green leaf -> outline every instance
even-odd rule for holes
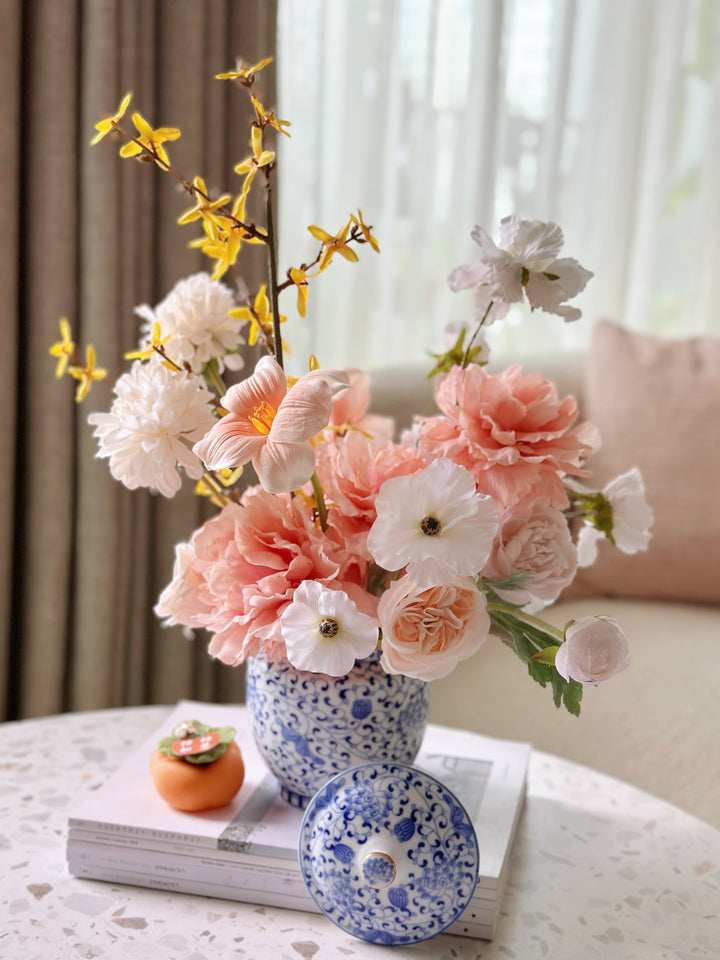
[[[555,658],[559,647],[555,643],[534,654],[533,661],[554,666],[555,664]]]
[[[531,678],[544,687],[551,686],[554,705],[559,708],[563,705],[571,715],[579,716],[582,693],[582,685],[573,680],[567,681],[560,675],[554,665],[554,658],[559,646],[557,639],[536,626],[522,621],[520,610],[517,617],[509,613],[493,611],[491,615],[493,630],[506,645],[510,646],[521,660],[525,661]]]
[[[191,723],[198,736],[217,731],[219,735],[219,742],[211,749],[195,754],[178,757],[172,750],[173,743],[179,738],[173,734],[162,739],[158,744],[158,750],[166,755],[195,765],[203,765],[211,763],[218,759],[226,752],[228,746],[234,739],[236,731],[233,727],[227,726],[219,728],[211,727],[193,719]]]

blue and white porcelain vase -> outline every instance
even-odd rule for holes
[[[429,684],[413,678],[385,674],[377,653],[358,662],[347,676],[338,678],[296,669],[287,661],[273,662],[260,655],[248,660],[246,674],[246,701],[255,740],[266,763],[280,783],[282,796],[291,804],[304,808],[311,797],[335,775],[349,768],[376,760],[411,764],[419,750],[426,728],[429,700]]]

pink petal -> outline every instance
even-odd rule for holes
[[[193,446],[193,451],[203,462],[207,468],[212,470],[238,467],[255,457],[266,441],[266,436],[258,435],[257,431],[249,421],[230,414],[217,423],[204,437]]]
[[[303,376],[287,394],[273,422],[270,435],[272,440],[279,443],[300,443],[308,440],[319,433],[329,423],[332,407],[332,396],[350,385],[345,371],[335,370],[315,370]]]
[[[260,359],[256,365],[254,373],[247,379],[231,387],[222,399],[222,404],[225,409],[245,417],[252,415],[259,405],[264,401],[276,410],[280,407],[287,392],[287,383],[285,374],[280,366],[274,358],[266,356]]]
[[[253,459],[253,465],[264,489],[270,493],[283,493],[299,488],[312,477],[315,466],[315,458],[314,451],[309,443],[278,443],[269,438]]]

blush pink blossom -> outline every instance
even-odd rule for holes
[[[367,534],[376,518],[376,497],[385,481],[398,476],[406,476],[417,472],[426,466],[426,462],[416,450],[389,441],[373,440],[355,431],[351,431],[340,441],[319,443],[316,448],[316,472],[322,484],[326,499],[331,509],[331,522],[341,533],[349,550],[366,559],[371,559],[367,547]]]
[[[539,501],[533,503],[509,508],[500,518],[500,525],[489,560],[482,572],[483,577],[492,580],[504,580],[515,574],[525,574],[529,577],[515,589],[506,590],[494,588],[502,599],[526,608],[530,612],[535,612],[552,603],[573,579],[577,569],[577,552],[566,520],[562,512]]]
[[[330,416],[333,395],[349,386],[346,375],[341,370],[314,370],[299,379],[293,388],[288,391],[285,373],[273,357],[263,357],[257,364],[252,376],[230,388],[223,398],[223,406],[228,412],[192,449],[210,470],[236,467],[251,461],[262,486],[270,493],[288,492],[303,485],[313,474],[315,462],[313,447],[309,441],[327,425]]]
[[[301,498],[267,494],[260,486],[246,490],[240,505],[231,503],[196,531],[189,544],[180,544],[173,582],[163,592],[155,611],[170,622],[205,628],[213,634],[208,648],[211,655],[230,665],[238,664],[262,651],[272,659],[284,658],[286,651],[280,628],[280,615],[293,599],[295,589],[305,580],[317,580],[329,587],[344,590],[363,614],[375,616],[377,601],[363,590],[367,566],[350,554],[338,533],[331,529],[321,532]]]
[[[428,460],[445,456],[472,472],[479,491],[493,497],[502,509],[526,499],[540,499],[560,509],[567,507],[568,501],[562,480],[565,475],[588,476],[583,463],[599,447],[599,437],[594,427],[587,423],[573,426],[578,414],[576,401],[570,396],[560,399],[554,384],[538,373],[523,374],[520,365],[511,366],[499,374],[489,374],[483,366],[471,365],[464,369],[456,366],[437,379],[434,396],[443,415],[419,421],[418,449]]]
[[[405,675],[428,681],[446,676],[462,661],[473,655],[484,643],[489,633],[490,621],[486,610],[484,597],[477,589],[472,578],[461,578],[427,588],[421,589],[406,576],[395,581],[381,597],[378,607],[378,616],[382,632],[382,651],[381,664],[387,673]]]
[[[565,632],[565,642],[557,649],[555,665],[561,676],[568,680],[572,679],[584,684],[589,683],[597,684],[610,678],[627,667],[631,661],[626,638],[618,623],[612,618],[601,616],[599,617],[586,617],[570,623]]]
[[[371,378],[369,374],[356,368],[349,367],[344,369],[349,382],[349,389],[343,391],[333,398],[331,413],[328,426],[336,434],[344,434],[349,431],[359,431],[372,438],[383,440],[392,440],[395,424],[393,418],[370,413],[369,409],[371,400]]]

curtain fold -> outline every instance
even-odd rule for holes
[[[339,264],[311,285],[300,357],[312,351],[327,365],[353,364],[372,369],[408,363],[427,364],[429,353],[443,350],[443,328],[452,321],[473,322],[470,294],[452,295],[445,282],[450,269],[477,258],[470,230],[478,223],[496,238],[501,218],[511,215],[560,223],[565,236],[564,256],[575,257],[596,275],[576,302],[586,317],[577,325],[538,315],[528,322],[523,309],[511,312],[509,323],[492,327],[487,336],[497,360],[516,360],[560,349],[577,352],[588,346],[593,321],[605,317],[649,333],[685,336],[720,332],[713,294],[720,228],[720,175],[717,116],[720,109],[720,4],[715,0],[349,0],[279,0],[280,112],[293,123],[293,139],[280,144],[279,171],[285,194],[280,231],[282,264],[295,264],[317,252],[305,229],[312,222],[333,233],[358,205],[374,228],[383,256],[365,256],[355,265]]]
[[[97,447],[86,418],[91,411],[110,409],[114,379],[127,369],[123,355],[138,344],[139,320],[132,312],[139,303],[157,304],[180,278],[209,266],[209,261],[187,245],[200,231],[174,222],[192,203],[172,179],[144,163],[117,158],[118,143],[109,137],[90,150],[94,123],[115,109],[125,91],[133,91],[132,108],[154,125],[180,126],[183,136],[168,147],[173,163],[188,179],[201,174],[212,191],[237,187],[232,167],[247,152],[250,118],[242,92],[213,78],[241,58],[252,61],[275,54],[275,3],[264,0],[28,0],[3,3],[0,122],[3,143],[0,172],[6,215],[1,225],[2,331],[7,372],[0,383],[4,411],[0,476],[0,569],[4,603],[0,644],[0,705],[4,719],[147,702],[171,702],[181,698],[241,699],[241,673],[211,662],[203,637],[186,641],[178,629],[163,630],[151,609],[171,573],[175,543],[187,539],[208,511],[187,486],[171,500],[127,490],[110,476],[106,462],[95,459]],[[108,379],[96,385],[83,405],[73,403],[74,381],[55,381],[48,347],[59,338],[58,317],[67,315],[78,342],[95,346],[98,364],[108,369]],[[274,66],[262,74],[263,102],[274,104]],[[262,262],[242,262],[243,277],[252,289]]]

